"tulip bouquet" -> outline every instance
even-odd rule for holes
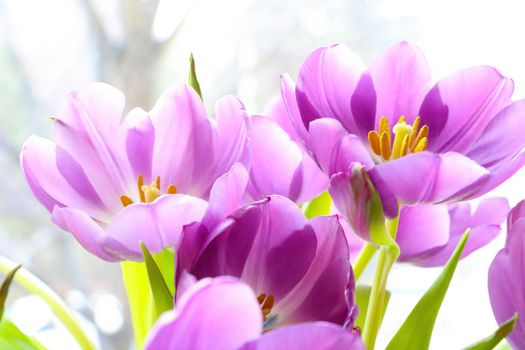
[[[295,81],[286,74],[281,76],[281,97],[269,105],[264,115],[254,115],[233,95],[218,100],[212,117],[205,111],[192,57],[188,83],[168,89],[149,112],[135,107],[122,119],[126,99],[120,91],[104,83],[94,83],[67,94],[53,120],[54,140],[32,136],[24,143],[20,158],[23,175],[36,199],[50,212],[52,222],[71,234],[86,250],[109,263],[120,262],[132,316],[136,346],[141,349],[374,349],[390,294],[386,285],[394,263],[410,263],[421,267],[442,266],[442,273],[418,302],[388,344],[387,349],[426,349],[430,347],[433,326],[459,260],[492,241],[507,223],[507,240],[488,271],[490,300],[499,328],[467,349],[494,349],[505,338],[504,346],[525,350],[525,201],[510,210],[506,198],[478,198],[500,185],[525,164],[524,144],[525,100],[512,101],[513,81],[489,66],[468,68],[436,81],[420,49],[403,41],[387,49],[368,66],[344,45],[318,48],[306,58]],[[95,348],[63,301],[25,269],[10,271],[0,291],[1,313],[11,279],[44,298],[84,350]],[[0,324],[0,343],[4,349],[42,349],[42,345],[4,318]],[[376,254],[375,274],[371,285],[362,284],[359,277]],[[15,265],[2,257],[0,269],[7,274]]]

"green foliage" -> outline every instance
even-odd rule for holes
[[[160,269],[155,260],[145,245],[141,241],[141,246],[148,275],[149,283],[153,297],[154,304],[158,315],[159,315],[166,311],[173,309],[174,306],[173,297]]]
[[[493,349],[510,333],[514,330],[518,318],[518,314],[514,314],[514,316],[500,325],[498,329],[494,333],[488,337],[466,348],[465,350],[489,350]]]
[[[401,327],[392,339],[387,347],[387,350],[395,350],[399,349],[410,350],[417,350],[428,349],[434,325],[440,308],[468,238],[469,229],[463,235],[454,252],[439,276],[433,284],[422,297],[413,309]]]
[[[0,321],[2,320],[3,312],[4,314],[5,305],[10,285],[16,273],[21,267],[21,265],[17,265],[13,270],[8,273],[1,286],[0,287]]]
[[[24,334],[17,326],[7,319],[5,317],[0,323],[0,349],[7,350],[45,350],[46,348],[40,344],[37,340]]]
[[[188,79],[188,83],[198,94],[201,98],[202,100],[202,94],[199,82],[197,77],[195,63],[194,59],[193,54],[190,54],[190,70]]]
[[[355,325],[363,329],[368,309],[369,301],[372,287],[365,285],[360,285],[356,287],[356,303],[359,308],[358,320],[357,318]],[[387,289],[386,293],[382,311],[380,323],[381,323],[388,305],[391,293]]]
[[[328,215],[330,214],[330,210],[332,202],[332,199],[327,190],[315,198],[303,205],[303,211],[306,217],[310,219],[317,216]]]

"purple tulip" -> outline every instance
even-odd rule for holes
[[[516,313],[518,313],[518,318],[516,326],[514,330],[507,338],[508,343],[515,349],[525,349],[525,282],[524,278],[525,262],[525,201],[521,201],[517,206],[512,209],[508,216],[507,225],[508,232],[505,246],[496,256],[489,269],[488,280],[489,295],[496,320],[500,324],[510,318]]]
[[[234,278],[222,277],[213,279],[203,279],[188,289],[179,300],[175,309],[162,315],[150,332],[146,341],[145,350],[191,349],[195,350],[206,349],[229,350],[301,349],[331,350],[364,349],[358,334],[327,322],[304,323],[285,327],[263,333],[263,321],[264,313],[256,295],[250,287]]]
[[[349,166],[356,161],[365,166],[382,198],[392,196],[404,204],[428,204],[456,202],[480,196],[499,185],[525,164],[525,141],[516,125],[524,123],[525,99],[512,103],[513,82],[493,68],[484,66],[465,69],[434,83],[429,66],[421,51],[412,44],[401,42],[388,49],[367,68],[358,57],[345,46],[339,45],[317,49],[305,61],[300,69],[296,88],[288,75],[282,77],[282,95],[300,141],[328,176],[340,173],[349,174]],[[397,215],[397,202],[391,200],[385,203],[385,213],[389,218]]]
[[[121,121],[125,100],[121,92],[107,84],[95,83],[70,93],[65,99],[54,121],[54,142],[34,136],[27,140],[21,154],[21,166],[26,180],[35,196],[52,214],[52,221],[73,235],[90,252],[105,260],[141,259],[139,241],[143,241],[151,252],[158,252],[164,248],[176,244],[183,226],[192,222],[203,220],[212,225],[238,207],[247,181],[247,172],[243,166],[248,160],[246,117],[242,104],[233,97],[222,98],[216,105],[216,122],[209,119],[198,95],[188,86],[173,88],[164,93],[149,113],[137,108],[133,110]]]
[[[250,202],[264,198],[269,195],[276,194],[286,196],[296,203],[301,204],[315,197],[327,188],[328,178],[317,166],[313,160],[305,153],[292,133],[293,129],[284,105],[281,99],[272,102],[264,116],[255,116],[251,117],[250,140],[252,155],[250,173],[250,177],[247,188],[247,192]]]
[[[184,276],[184,270],[198,279],[227,275],[237,277],[251,286],[256,293],[263,308],[265,329],[302,322],[325,321],[352,326],[357,312],[354,302],[354,281],[345,237],[337,216],[317,217],[308,221],[295,203],[282,196],[271,196],[264,200],[242,208],[223,222],[210,234],[189,229],[185,231],[178,253],[178,276]],[[178,291],[181,290],[179,277]]]

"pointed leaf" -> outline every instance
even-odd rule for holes
[[[387,347],[387,350],[403,349],[406,350],[415,350],[428,349],[432,333],[436,318],[461,255],[467,240],[469,233],[468,229],[463,235],[454,252],[439,276],[433,284],[422,297],[413,309],[401,327],[392,339]]]
[[[173,309],[174,304],[173,301],[173,296],[170,291],[166,283],[160,270],[153,257],[145,245],[141,241],[141,246],[148,275],[149,282],[156,310],[158,315],[159,315],[166,311]]]
[[[2,284],[0,287],[0,322],[2,319],[3,313],[5,308],[5,304],[7,297],[9,288],[14,277],[16,273],[21,267],[21,265],[18,265],[7,275]]]
[[[202,95],[200,85],[197,78],[195,64],[193,54],[190,54],[190,70],[188,80],[188,84],[197,92],[201,99],[202,101]]]
[[[308,219],[318,216],[325,215],[329,215],[332,203],[332,199],[327,190],[315,198],[308,202],[303,206],[303,211],[305,215]]]
[[[358,320],[357,318],[355,325],[363,329],[368,309],[370,295],[371,293],[371,286],[365,285],[358,285],[355,292],[356,294],[356,303],[359,308]],[[383,318],[387,308],[391,293],[387,289],[385,299],[381,316],[381,322]]]
[[[465,350],[489,350],[493,349],[510,333],[514,330],[518,318],[518,314],[514,314],[514,316],[500,325],[498,329],[494,333],[488,337],[466,348]]]
[[[40,344],[37,340],[24,334],[17,326],[10,321],[4,318],[0,323],[0,349],[19,350],[45,350],[46,348]]]

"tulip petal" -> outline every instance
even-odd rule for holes
[[[501,227],[507,216],[509,208],[507,200],[503,198],[488,198],[481,201],[477,206],[476,210],[473,213],[469,203],[460,203],[447,206],[450,226],[445,232],[450,231],[450,235],[445,243],[441,245],[437,244],[426,251],[421,251],[418,256],[417,252],[409,256],[405,256],[401,243],[402,261],[409,261],[417,265],[426,267],[443,266],[448,261],[459,241],[462,235],[467,229],[471,230],[468,240],[462,253],[461,258],[465,258],[473,252],[489,243],[501,233]],[[428,227],[433,227],[440,224],[437,221],[428,222]]]
[[[300,282],[293,288],[279,304],[279,315],[289,323],[296,323],[320,320],[343,324],[354,306],[354,299],[346,301],[345,293],[346,287],[350,282],[350,288],[348,292],[353,293],[353,276],[351,272],[350,259],[344,232],[340,224],[337,216],[321,216],[310,220],[310,224],[314,230],[317,240],[317,249],[314,257],[307,272]]]
[[[262,330],[262,315],[255,295],[249,287],[231,278],[224,277],[212,280],[208,279],[198,282],[187,290],[177,304],[177,308],[162,315],[151,330],[145,345],[146,350],[170,349],[189,350],[205,350],[209,349],[228,350],[234,350],[239,348],[247,342],[258,338]]]
[[[142,241],[151,253],[159,253],[163,248],[175,246],[179,241],[183,226],[201,220],[207,210],[208,204],[204,200],[187,195],[174,194],[161,196],[152,203],[136,203],[123,208],[115,217],[106,229],[106,233],[108,242],[114,241],[128,250],[123,252],[117,251],[113,253],[124,255],[123,258],[134,260],[141,260],[142,254],[139,243]],[[116,249],[122,250],[117,244]],[[108,250],[112,249],[108,243]]]
[[[54,126],[55,141],[73,157],[83,168],[89,180],[102,198],[108,207],[115,209],[120,205],[119,197],[125,193],[132,178],[130,169],[124,153],[119,151],[124,143],[124,135],[119,127],[125,100],[124,95],[118,90],[106,84],[100,83],[93,83],[70,93],[63,102],[59,110]]]
[[[389,191],[395,194],[398,199],[406,204],[423,204],[438,203],[450,200],[453,195],[457,196],[462,191],[467,189],[478,180],[482,179],[488,174],[487,170],[463,155],[456,153],[434,154],[427,152],[420,152],[378,165],[369,171],[374,183],[376,175]]]
[[[264,334],[260,339],[251,342],[243,346],[240,350],[340,350],[345,350],[349,349],[356,350],[364,350],[365,348],[358,334],[326,322],[317,322],[313,323],[303,324],[284,327]]]
[[[398,232],[396,237],[396,241],[400,247],[401,253],[398,261],[406,261],[432,248],[443,246],[448,242],[449,238],[450,219],[447,207],[446,205],[433,205],[431,206],[402,206],[400,214]],[[458,242],[452,246],[452,253]],[[449,259],[447,258],[444,263]]]
[[[32,135],[24,144],[20,157],[20,161],[23,174],[30,188],[39,201],[51,212],[55,206],[69,206],[85,210],[87,214],[101,221],[107,220],[107,209],[89,181],[80,165],[62,148],[51,141]],[[58,167],[59,163],[63,171]]]
[[[71,233],[86,250],[104,260],[109,261],[116,261],[120,260],[120,256],[104,250],[106,235],[100,225],[96,222],[84,212],[78,209],[70,208],[61,208],[57,206],[52,211],[51,221],[66,231]]]
[[[515,330],[506,338],[512,348],[519,349],[525,348],[525,300],[523,291],[525,290],[525,276],[523,271],[525,258],[525,234],[525,220],[521,219],[514,222],[512,229],[508,234],[506,246],[496,256],[489,269],[488,278],[489,295],[493,311],[497,322],[501,323],[512,316],[516,311],[518,314],[518,319]]]
[[[153,151],[155,138],[155,131],[150,117],[146,112],[138,108],[136,108],[129,113],[124,121],[127,132],[125,145],[128,160],[134,173],[135,177],[142,176],[145,183],[149,183],[155,180],[152,174]]]
[[[429,125],[428,144],[428,150],[441,153],[453,151],[463,153],[467,152],[470,147],[480,136],[485,128],[499,111],[510,103],[510,99],[513,91],[513,84],[511,80],[501,75],[496,69],[486,66],[479,66],[465,69],[439,81],[430,91],[421,106],[420,112],[422,123]]]
[[[525,100],[520,100],[511,104],[498,113],[485,129],[478,140],[474,144],[467,154],[468,157],[474,160],[479,164],[491,170],[496,168],[515,157],[525,146],[525,139],[521,133],[515,131],[516,125],[522,125],[525,120]]]
[[[283,195],[300,204],[320,194],[326,187],[328,180],[313,161],[305,154],[295,142],[291,140],[287,133],[271,120],[264,117],[255,116],[251,118],[252,123],[250,135],[252,150],[252,159],[250,171],[250,181],[247,189],[253,199],[257,200],[273,194]]]
[[[186,193],[200,197],[207,195],[210,184],[195,186],[195,178],[202,171],[208,167],[213,166],[213,152],[211,148],[213,144],[213,131],[202,102],[199,96],[191,87],[184,85],[180,87],[171,88],[162,95],[150,113],[155,128],[156,136],[153,164],[153,173],[161,178],[163,186],[174,184],[179,192]]]
[[[281,96],[284,104],[288,113],[290,121],[293,126],[297,136],[297,138],[302,145],[308,150],[307,144],[308,132],[302,120],[295,95],[295,84],[288,74],[283,74],[281,77]]]
[[[416,46],[405,41],[394,45],[386,50],[377,58],[372,63],[369,68],[373,81],[377,96],[377,108],[376,115],[380,117],[385,116],[391,120],[398,120],[402,115],[406,116],[407,123],[412,123],[414,119],[418,116],[419,108],[427,91],[429,90],[432,76],[431,70],[421,50]],[[377,118],[375,127],[378,128],[379,118]]]
[[[243,165],[239,163],[235,163],[228,172],[223,175],[216,180],[210,192],[208,212],[207,212],[203,222],[210,230],[214,228],[216,224],[239,208],[248,182],[248,174]]]
[[[363,146],[362,142],[357,136],[347,133],[342,126],[337,120],[326,118],[314,120],[310,125],[309,143],[319,165],[324,172],[330,176],[338,172],[346,172],[351,164],[355,162],[361,163],[367,168],[373,167],[374,163],[365,147]]]
[[[320,118],[326,117],[339,119],[348,131],[363,136],[373,128],[375,116],[375,97],[370,77],[366,72],[366,68],[360,58],[343,45],[335,45],[330,47],[319,48],[308,56],[300,68],[297,82],[296,93],[297,102],[304,125],[307,129],[311,121]],[[351,98],[357,92],[357,98]]]

